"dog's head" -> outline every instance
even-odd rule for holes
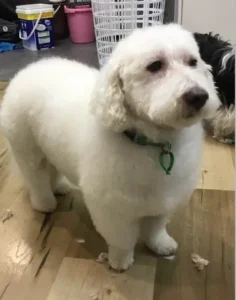
[[[219,106],[219,101],[208,65],[206,65],[200,57],[198,47],[194,39],[192,34],[185,30],[179,25],[170,24],[168,25],[158,26],[135,30],[129,37],[119,42],[110,59],[106,66],[102,69],[95,89],[92,104],[93,112],[99,116],[106,125],[117,131],[122,131],[130,127],[134,127],[137,120],[141,120],[157,126],[175,128],[176,129],[191,125],[208,116],[211,112],[215,112]]]

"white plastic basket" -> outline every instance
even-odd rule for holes
[[[103,66],[107,61],[117,42],[131,33],[135,28],[139,28],[161,24],[163,23],[165,4],[165,0],[92,0],[93,13],[98,56],[100,66]]]

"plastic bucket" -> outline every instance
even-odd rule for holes
[[[95,37],[93,20],[92,9],[90,6],[77,6],[73,8],[70,8],[66,6],[64,6],[65,13],[67,14],[68,24],[70,33],[70,37],[73,43],[90,43],[95,41]]]
[[[31,4],[29,5],[24,5],[16,6],[16,12],[20,21],[19,30],[19,35],[24,47],[31,50],[37,50],[50,48],[54,47],[54,33],[53,18],[54,12],[53,5],[45,4]]]

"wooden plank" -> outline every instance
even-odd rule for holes
[[[204,191],[199,190],[194,193],[191,203],[187,209],[175,216],[173,221],[170,225],[170,231],[179,243],[179,249],[176,260],[172,261],[158,259],[155,286],[154,300],[168,300],[172,299],[179,300],[200,300],[204,299],[211,300],[221,299],[234,300],[234,235],[234,192],[212,191],[208,190]],[[195,252],[211,262],[206,269],[200,272],[195,269],[191,261],[191,254]]]
[[[231,154],[234,168],[235,170],[235,147],[231,147],[230,151],[231,149]]]
[[[225,145],[215,141],[210,138],[206,138],[204,145],[202,163],[202,168],[200,181],[198,185],[198,189],[204,189],[230,191],[234,191],[235,187],[234,164],[232,160],[232,154],[234,151],[234,147],[230,145]]]
[[[17,197],[14,203],[9,207],[13,214],[12,218],[3,223],[1,217],[0,228],[1,243],[0,250],[0,296],[2,292],[5,296],[0,299],[7,299],[12,300],[17,298],[18,300],[45,299],[54,280],[62,260],[74,236],[74,231],[77,227],[78,223],[78,218],[75,212],[58,212],[53,214],[49,217],[43,214],[37,213],[31,209],[26,193],[23,190]]]
[[[59,271],[56,279],[53,285],[47,300],[109,300],[152,300],[154,284],[156,259],[149,256],[139,255],[134,266],[128,271],[122,274],[117,274],[109,270],[106,264],[100,264],[93,260],[69,258],[64,259]]]

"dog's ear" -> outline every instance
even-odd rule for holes
[[[128,119],[127,111],[124,104],[125,100],[125,96],[123,90],[123,82],[121,76],[121,67],[119,63],[114,64],[116,63],[109,61],[105,67],[103,67],[98,76],[92,98],[91,107],[92,113],[96,114],[101,120],[104,125],[108,127],[117,132],[124,131],[127,127],[129,122]]]
[[[202,60],[202,62],[204,70],[205,75],[209,80],[213,80],[212,67],[212,66],[206,63]]]

